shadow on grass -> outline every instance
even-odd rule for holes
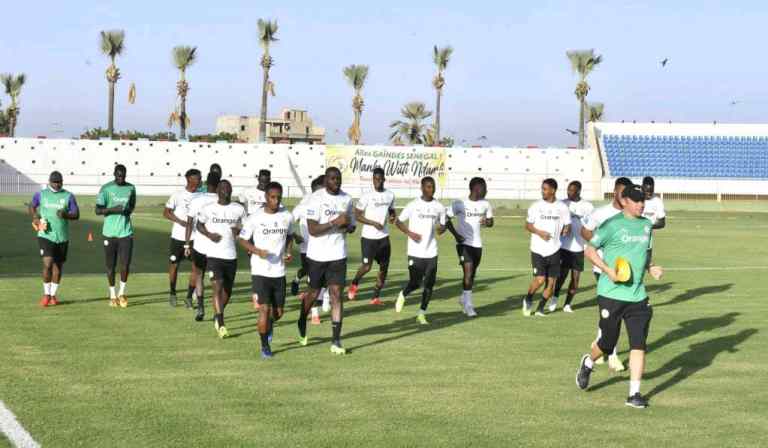
[[[664,306],[679,304],[699,297],[705,295],[721,293],[726,291],[732,288],[734,284],[732,283],[726,283],[728,284],[717,285],[713,285],[702,287],[689,289],[682,293],[665,302],[652,305],[656,308]]]

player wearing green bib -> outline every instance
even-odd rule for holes
[[[124,165],[116,165],[114,171],[114,181],[106,184],[101,188],[96,200],[96,214],[105,217],[102,233],[104,238],[104,245],[107,277],[109,284],[110,306],[126,308],[128,303],[125,291],[129,273],[133,247],[133,226],[130,217],[136,205],[136,188],[125,180],[127,171]],[[115,291],[115,270],[119,260],[120,267],[120,287],[118,292]]]
[[[621,200],[624,211],[607,220],[597,229],[585,250],[585,256],[606,275],[601,275],[597,286],[600,336],[591,346],[591,353],[583,355],[576,377],[577,386],[582,390],[587,389],[594,362],[606,353],[611,353],[616,344],[622,319],[629,336],[630,348],[630,390],[626,405],[637,408],[648,407],[647,399],[640,394],[640,385],[645,363],[646,342],[653,313],[648,298],[643,280],[646,270],[658,281],[664,272],[661,267],[647,264],[652,222],[642,216],[645,196],[641,187],[635,184],[624,188]],[[627,262],[630,268],[629,277],[623,282],[618,273],[618,262],[620,258]],[[603,249],[602,259],[597,249]]]
[[[69,238],[69,220],[79,220],[79,209],[74,195],[70,192],[63,189],[63,178],[61,172],[53,171],[49,177],[49,185],[42,191],[35,193],[28,210],[32,218],[32,226],[37,232],[37,237],[43,264],[42,274],[44,287],[44,293],[40,301],[42,307],[58,305],[57,291],[62,277],[63,264],[65,263],[67,255]]]

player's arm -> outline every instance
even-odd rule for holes
[[[391,206],[388,211],[388,216],[389,222],[390,224],[394,224],[397,218],[396,213],[394,206]]]
[[[188,226],[188,221],[185,221],[179,218],[174,214],[173,210],[167,207],[165,207],[163,213],[163,217],[174,223],[178,224],[184,227]]]
[[[291,262],[293,258],[292,254],[294,239],[294,235],[291,231],[291,233],[289,233],[286,239],[284,261],[289,263]]]
[[[355,217],[357,221],[363,224],[370,225],[374,227],[378,230],[383,230],[383,224],[372,220],[365,218],[364,214],[364,210],[358,209],[360,208],[355,207],[354,211]]]
[[[67,207],[57,211],[57,216],[62,219],[67,220],[79,220],[80,214],[79,207],[77,203],[74,195],[70,195]]]
[[[125,215],[128,216],[132,214],[135,209],[137,202],[136,190],[133,188],[128,202],[128,206],[125,212]]]
[[[567,236],[571,234],[571,224],[568,224],[564,226],[561,232],[562,237],[563,236]]]
[[[397,228],[411,239],[418,243],[421,241],[421,235],[414,232],[410,231],[408,227],[404,222],[399,219],[396,219],[395,224]]]
[[[187,217],[187,221],[185,224],[185,239],[186,243],[185,246],[189,246],[190,245],[191,237],[192,232],[194,228],[194,216],[189,216]]]
[[[666,225],[666,218],[664,217],[661,218],[660,217],[652,227],[652,229],[656,230],[659,229],[663,229]]]
[[[197,226],[197,231],[212,241],[216,243],[221,242],[222,236],[216,233],[210,232],[207,229],[204,222],[198,221]]]
[[[525,225],[525,229],[529,232],[533,234],[537,235],[546,241],[550,240],[551,239],[551,235],[547,232],[536,228],[532,223],[526,222]]]
[[[492,217],[484,217],[482,220],[481,224],[485,226],[486,227],[490,228],[494,226],[494,218]]]
[[[38,191],[33,197],[32,202],[28,206],[28,212],[32,219],[32,225],[35,230],[38,230],[40,222],[41,217],[38,213],[38,209],[40,204],[40,194]]]
[[[446,216],[446,212],[444,208],[443,208],[438,216],[437,235],[441,235],[446,232],[448,220]],[[462,236],[462,240],[463,242],[463,238]]]
[[[455,228],[453,224],[451,219],[449,218],[446,222],[445,227],[453,236],[458,244],[462,244],[465,240],[464,237],[459,234]]]
[[[617,276],[616,272],[614,268],[607,265],[597,252],[597,249],[590,244],[585,245],[584,256],[595,266],[597,267],[610,278],[613,282],[617,282]]]
[[[267,250],[260,249],[250,242],[250,236],[249,239],[244,238],[241,233],[241,235],[237,237],[238,242],[240,246],[244,249],[250,254],[255,254],[262,258],[266,258],[268,254]]]
[[[108,207],[106,206],[108,202],[106,192],[101,190],[97,198],[95,208],[95,215],[105,216],[117,214],[123,214],[124,208],[121,204],[113,207]]]

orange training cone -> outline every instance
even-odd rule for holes
[[[89,230],[87,236],[87,240],[88,242],[92,242],[93,240],[93,236],[92,231]]]

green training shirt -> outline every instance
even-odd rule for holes
[[[646,217],[626,218],[623,213],[619,213],[602,224],[595,232],[590,244],[594,247],[603,250],[603,259],[608,266],[614,267],[617,258],[622,257],[627,260],[631,268],[631,276],[627,282],[615,283],[606,275],[601,275],[597,287],[597,292],[599,296],[627,302],[639,302],[644,300],[647,296],[643,280],[645,274],[652,223]]]
[[[124,210],[123,214],[113,214],[105,216],[102,233],[104,237],[111,238],[121,238],[128,237],[133,235],[133,228],[130,216],[136,204],[136,196],[135,187],[131,184],[126,182],[124,185],[118,185],[113,181],[104,185],[100,190],[96,200],[96,205],[108,208],[119,206],[123,206]]]
[[[62,189],[58,191],[54,191],[49,188],[46,188],[33,196],[32,205],[37,211],[38,215],[47,222],[47,228],[43,231],[38,231],[37,236],[48,240],[54,243],[61,243],[69,241],[69,220],[61,218],[57,215],[58,210],[62,210],[73,214],[77,212],[78,208],[75,197],[72,193]]]

